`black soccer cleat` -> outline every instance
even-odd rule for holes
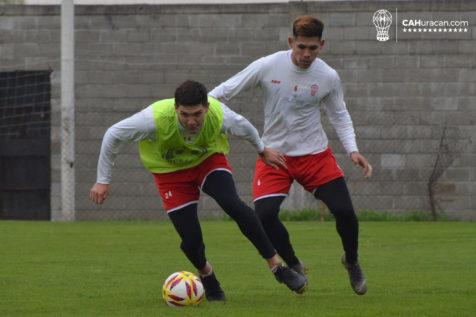
[[[367,285],[365,277],[360,266],[358,262],[351,264],[347,262],[346,263],[345,255],[341,257],[341,262],[348,272],[350,283],[352,288],[356,294],[360,295],[364,295],[367,291]]]
[[[283,283],[291,290],[299,294],[301,294],[304,292],[307,285],[307,281],[304,276],[287,267],[280,265],[273,274],[278,282]]]
[[[305,277],[307,277],[308,272],[308,268],[301,262],[299,262],[299,263],[291,267],[290,268],[295,271],[295,272],[300,274]]]
[[[200,280],[201,280],[205,290],[205,294],[207,301],[224,301],[226,300],[224,292],[220,286],[220,284],[215,275],[214,272],[212,274],[205,277],[200,276]]]

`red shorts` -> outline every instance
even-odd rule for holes
[[[253,184],[253,197],[254,201],[267,197],[274,196],[287,196],[294,179],[308,191],[312,192],[320,186],[333,180],[344,176],[343,172],[338,165],[330,148],[323,152],[316,154],[294,157],[285,156],[287,168],[282,168],[276,169],[264,163],[261,158],[257,160]]]
[[[223,154],[218,153],[212,155],[200,164],[192,168],[168,173],[153,173],[155,181],[163,203],[163,206],[167,213],[198,202],[200,195],[200,191],[207,176],[212,172],[216,170],[224,170],[232,174],[232,169],[228,162],[227,157]]]

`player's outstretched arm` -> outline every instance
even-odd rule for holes
[[[253,145],[258,153],[262,158],[265,163],[276,168],[280,166],[285,166],[285,159],[282,153],[270,148],[265,147],[263,141],[262,141],[256,128],[245,118],[232,110],[222,103],[221,105],[224,113],[222,129],[224,133],[228,133],[246,140]]]
[[[155,128],[152,111],[150,106],[142,111],[111,126],[107,131],[104,136],[99,156],[97,171],[97,177],[96,182],[90,190],[90,199],[97,204],[102,204],[109,195],[111,181],[115,158],[119,152],[121,145],[126,142],[136,142],[147,139],[151,139],[155,137]]]
[[[260,59],[255,61],[249,65],[244,69],[230,78],[226,81],[222,83],[209,92],[209,95],[221,101],[226,101],[230,100],[241,92],[247,90],[248,88],[257,86],[261,78],[261,69],[263,66],[265,58]]]

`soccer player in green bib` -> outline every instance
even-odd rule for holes
[[[207,96],[207,90],[203,84],[189,80],[180,85],[175,92],[175,98],[158,101],[141,111],[115,124],[108,129],[103,139],[98,165],[97,181],[90,191],[90,199],[98,204],[102,204],[109,194],[113,165],[121,143],[134,141],[139,143],[140,157],[144,165],[153,175],[165,209],[181,239],[181,249],[198,271],[204,286],[207,301],[225,301],[225,295],[205,254],[205,248],[197,213],[197,205],[201,190],[212,197],[218,204],[238,225],[241,231],[251,242],[265,260],[278,281],[297,293],[302,293],[306,285],[306,279],[284,265],[267,237],[256,213],[238,197],[232,174],[232,170],[225,155],[230,151],[226,133],[248,140],[266,163],[276,168],[284,163],[284,157],[278,152],[265,147],[257,131],[248,120],[231,110],[219,101]]]

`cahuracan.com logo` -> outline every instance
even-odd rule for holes
[[[444,32],[442,33],[469,32],[469,21],[445,20],[433,20],[411,19],[403,19],[402,22],[403,29],[401,30],[404,32],[420,32],[435,33]]]

